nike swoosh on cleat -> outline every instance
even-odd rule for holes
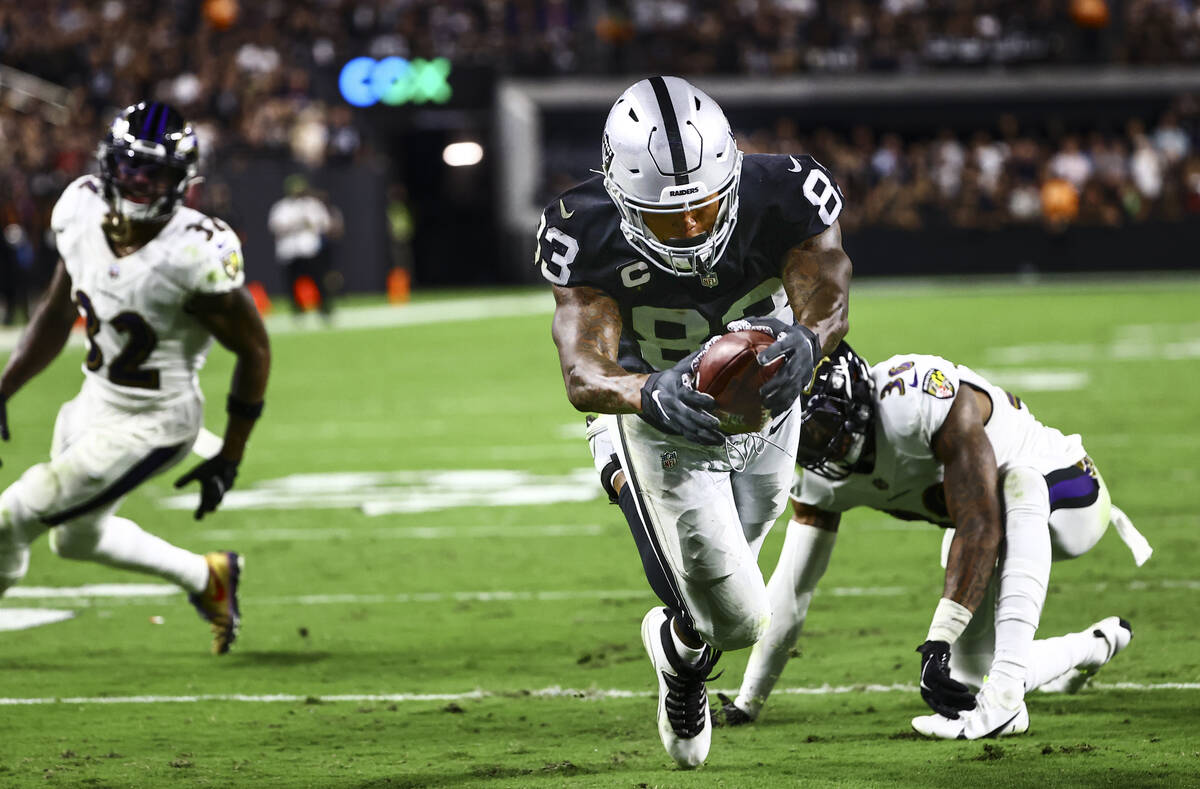
[[[1021,714],[1019,709],[1015,714],[1002,724],[983,736],[983,738],[991,738],[996,737]],[[960,739],[964,739],[963,735],[960,734]]]
[[[560,212],[563,219],[570,219],[574,215],[575,211],[568,211],[565,206],[565,203],[560,198]]]
[[[801,172],[802,166],[794,156],[788,155],[794,167],[789,168],[789,172]]]
[[[225,587],[214,575],[215,588],[213,596],[213,600],[218,603],[223,602],[226,598],[226,592]]]

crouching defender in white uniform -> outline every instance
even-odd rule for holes
[[[150,534],[116,513],[124,497],[138,485],[186,457],[203,424],[203,398],[196,378],[214,338],[238,357],[226,406],[229,417],[221,450],[176,481],[176,488],[194,480],[202,486],[196,519],[213,510],[232,486],[253,424],[261,413],[271,360],[264,324],[245,288],[239,239],[224,223],[182,205],[184,194],[196,176],[198,153],[195,133],[174,108],[158,102],[128,107],[116,117],[99,149],[100,176],[82,176],[67,187],[53,210],[52,225],[61,259],[44,298],[0,377],[0,436],[9,440],[6,402],[60,353],[79,314],[85,319],[88,345],[82,391],[58,411],[49,461],[32,466],[0,495],[0,595],[26,575],[31,543],[48,530],[51,548],[60,556],[152,574],[184,587],[200,614],[212,624],[214,654],[225,653],[236,637],[240,618],[237,597],[240,557],[234,552],[191,553]]]
[[[825,169],[808,156],[741,155],[722,111],[711,98],[679,78],[656,77],[636,83],[619,97],[605,124],[601,174],[565,192],[545,209],[538,231],[537,265],[555,288],[553,331],[569,400],[577,409],[605,413],[589,430],[599,469],[623,468],[630,482],[618,495],[652,588],[664,603],[644,616],[641,635],[659,686],[658,730],[665,748],[680,767],[695,767],[706,759],[712,737],[705,682],[722,651],[750,647],[765,631],[771,613],[756,554],[767,531],[786,506],[800,421],[795,403],[824,350],[832,350],[846,331],[850,261],[842,249],[838,219],[843,197]],[[742,318],[773,333],[776,341],[761,353],[767,359],[783,358],[780,369],[761,391],[773,419],[759,434],[730,437],[721,432],[714,399],[692,387],[693,363],[706,340]],[[602,478],[615,500],[611,469]]]
[[[723,697],[726,722],[735,725],[754,720],[771,692],[799,635],[815,586],[827,567],[842,512],[862,505],[909,520],[925,520],[948,528],[943,545],[946,586],[921,651],[920,693],[936,714],[914,718],[912,727],[928,736],[964,739],[1020,734],[1029,728],[1026,689],[1077,691],[1090,675],[1130,642],[1130,624],[1114,615],[1074,634],[1034,641],[1053,560],[1074,558],[1093,548],[1111,520],[1141,565],[1150,554],[1149,546],[1120,510],[1112,506],[1104,482],[1077,435],[1067,436],[1038,422],[1019,398],[993,385],[968,368],[935,356],[899,354],[871,368],[844,343],[818,366],[814,386],[806,395],[793,497],[794,514],[778,564],[768,584],[773,613],[770,630],[754,648],[736,702]]]

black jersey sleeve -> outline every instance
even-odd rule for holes
[[[746,158],[752,169],[742,176],[750,175],[764,216],[764,224],[771,246],[781,253],[812,237],[821,233],[836,222],[844,206],[844,197],[832,174],[810,155],[760,155]]]

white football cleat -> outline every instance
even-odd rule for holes
[[[659,687],[657,719],[659,734],[665,749],[680,767],[687,769],[695,768],[704,762],[710,749],[712,728],[705,683],[720,654],[707,646],[700,662],[694,666],[685,665],[677,654],[671,632],[671,620],[665,607],[655,607],[644,616],[641,629],[643,643],[657,674]]]
[[[1098,660],[1087,661],[1040,685],[1037,689],[1044,692],[1061,692],[1071,694],[1078,692],[1094,675],[1103,666],[1112,659],[1129,644],[1133,636],[1130,623],[1125,619],[1115,616],[1111,616],[1092,625],[1091,629],[1094,637],[1102,641],[1105,650]]]
[[[976,707],[972,710],[960,712],[958,719],[950,719],[938,714],[915,717],[911,723],[914,730],[928,737],[971,740],[1009,736],[1021,734],[1028,730],[1029,720],[1027,708],[1023,698],[1003,694],[996,685],[986,682],[976,697]]]

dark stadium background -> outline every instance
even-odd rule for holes
[[[1200,232],[1200,156],[1195,152],[1200,119],[1200,16],[1194,3],[1147,0],[894,0],[827,3],[805,0],[718,3],[695,0],[524,0],[520,2],[317,0],[307,2],[192,0],[26,4],[0,2],[0,192],[5,278],[39,289],[56,259],[45,233],[50,208],[62,186],[91,167],[95,141],[117,108],[142,97],[173,101],[203,130],[208,181],[194,196],[197,206],[233,221],[244,236],[249,276],[277,294],[282,287],[264,217],[288,174],[301,171],[341,210],[347,225],[333,252],[348,291],[382,291],[391,267],[411,267],[414,287],[533,282],[537,271],[528,264],[537,205],[596,165],[605,110],[624,85],[651,73],[673,73],[692,78],[724,104],[745,151],[812,152],[836,174],[847,197],[844,238],[860,276],[1191,268]],[[353,108],[339,92],[338,76],[346,61],[362,56],[448,61],[450,99]],[[416,232],[396,245],[388,234],[388,195],[405,195]],[[476,165],[450,168],[441,161],[445,145],[478,141],[484,158]]]

